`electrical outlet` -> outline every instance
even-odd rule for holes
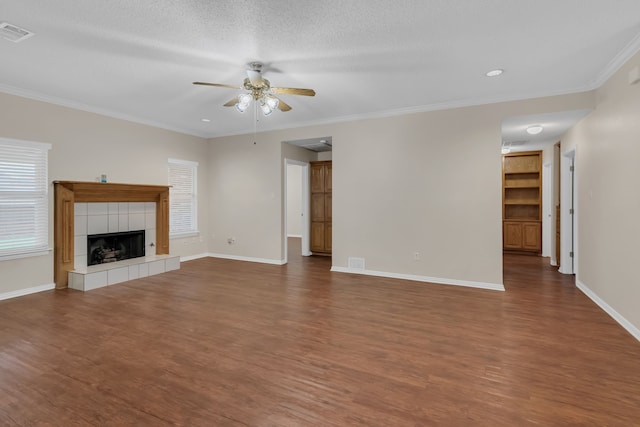
[[[416,261],[420,260],[420,252],[414,252],[413,257],[414,261]]]

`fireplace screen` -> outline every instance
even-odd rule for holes
[[[89,235],[87,239],[87,246],[88,250],[87,262],[88,266],[113,262],[133,258],[145,256],[145,230],[137,231]]]

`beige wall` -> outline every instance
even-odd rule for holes
[[[502,118],[513,115],[546,113],[593,107],[594,93],[578,94],[407,115],[261,133],[255,146],[250,136],[212,138],[209,168],[211,172],[212,233],[224,233],[215,239],[211,252],[273,260],[282,259],[284,241],[274,241],[285,234],[277,226],[283,216],[282,193],[284,188],[282,158],[293,158],[284,152],[296,148],[278,142],[332,134],[333,147],[333,266],[347,268],[348,256],[365,257],[367,270],[451,280],[495,284],[502,284],[500,141]],[[231,234],[242,235],[235,246],[226,245],[226,237]],[[413,261],[413,252],[420,252],[421,260]]]
[[[630,69],[635,66],[640,66],[640,55],[636,55],[597,91],[597,108],[562,138],[562,152],[576,148],[576,173],[578,240],[577,256],[578,266],[577,279],[603,301],[635,326],[636,330],[640,329],[640,282],[636,266],[640,253],[640,189],[640,168],[637,163],[640,158],[640,84],[629,85],[627,76]]]
[[[207,155],[207,140],[121,120],[0,93],[0,137],[37,141],[51,144],[52,148],[49,154],[49,180],[69,180],[92,181],[102,173],[107,173],[109,182],[136,183],[167,185],[167,161],[169,157],[201,162],[198,180],[199,188],[204,189],[208,180],[206,164],[201,164]],[[0,294],[53,283],[53,258],[50,254],[45,256],[0,262]],[[206,252],[206,240],[198,238],[171,240],[171,253],[181,255],[192,255]],[[199,199],[199,210],[200,226],[206,237],[208,203],[203,191]],[[53,247],[53,211],[52,207],[53,191],[50,185],[50,247]]]
[[[184,255],[211,253],[279,263],[284,258],[285,238],[284,219],[285,159],[308,161],[317,160],[317,154],[281,142],[332,134],[333,144],[333,266],[346,268],[349,256],[364,257],[368,270],[393,274],[486,284],[502,284],[501,229],[500,128],[504,117],[523,114],[535,114],[593,107],[594,94],[584,93],[530,100],[260,133],[256,137],[245,135],[211,139],[207,145],[198,138],[7,95],[0,96],[0,107],[10,113],[1,117],[3,136],[51,143],[50,179],[92,180],[101,173],[108,174],[110,182],[166,184],[166,159],[172,157],[201,162],[199,172],[201,237],[172,243],[172,251]],[[52,279],[51,256],[2,263],[3,292],[50,283]],[[235,238],[235,244],[227,244],[227,237]],[[413,253],[420,252],[420,260],[414,260]]]

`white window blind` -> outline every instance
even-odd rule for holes
[[[52,146],[46,144],[0,138],[0,260],[40,254],[48,250],[48,151]]]
[[[170,237],[181,237],[198,233],[197,216],[197,171],[198,163],[189,161],[173,159],[169,159],[169,164],[168,169],[169,173],[170,197]]]

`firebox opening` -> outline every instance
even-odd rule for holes
[[[90,235],[87,238],[87,266],[119,261],[132,258],[145,257],[145,230],[136,231]]]

